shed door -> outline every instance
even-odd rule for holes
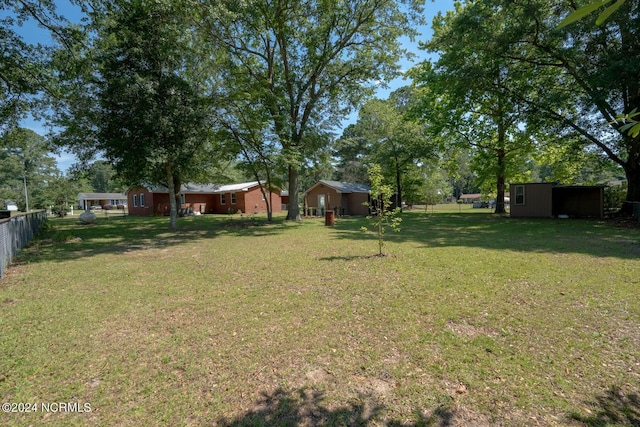
[[[318,215],[322,216],[324,215],[325,207],[325,196],[324,194],[320,194],[319,196],[318,194]]]

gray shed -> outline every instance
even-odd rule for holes
[[[565,215],[569,217],[584,218],[589,217],[602,218],[604,214],[604,186],[566,186],[549,183],[529,183],[525,184],[510,184],[511,197],[510,212],[510,217],[556,217],[560,215]]]

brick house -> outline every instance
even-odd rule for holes
[[[334,210],[337,215],[369,215],[369,208],[361,204],[369,200],[369,193],[371,189],[368,185],[363,184],[323,180],[320,181],[308,189],[304,194],[305,204],[305,215],[324,215],[325,210]]]
[[[205,185],[187,184],[183,185],[180,194],[181,199],[180,208],[202,213],[236,213],[239,209],[242,213],[255,214],[267,212],[267,204],[260,189],[260,185],[258,181],[225,185]],[[166,187],[152,186],[138,186],[129,188],[127,195],[129,215],[140,216],[169,215],[169,195]],[[273,214],[282,211],[282,203],[279,189],[267,194],[271,201]]]

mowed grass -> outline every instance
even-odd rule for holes
[[[23,252],[19,262],[0,282],[0,393],[3,402],[51,402],[90,403],[91,412],[1,413],[0,425],[130,426],[497,425],[639,425],[640,417],[640,228],[620,228],[601,221],[509,219],[466,207],[452,206],[404,213],[401,233],[387,233],[386,257],[376,257],[377,244],[373,235],[360,232],[365,218],[337,218],[335,227],[324,227],[322,218],[291,223],[278,216],[272,225],[239,217],[205,216],[180,219],[178,232],[168,232],[168,218],[101,218],[97,224],[82,227],[76,219],[54,220],[55,236]]]

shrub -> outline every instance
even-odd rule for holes
[[[58,206],[53,206],[51,209],[52,214],[58,217],[63,217],[67,215],[67,212],[65,208]]]
[[[606,187],[604,191],[604,207],[605,211],[610,211],[619,210],[626,198],[626,187],[627,186],[623,185],[616,186]]]

